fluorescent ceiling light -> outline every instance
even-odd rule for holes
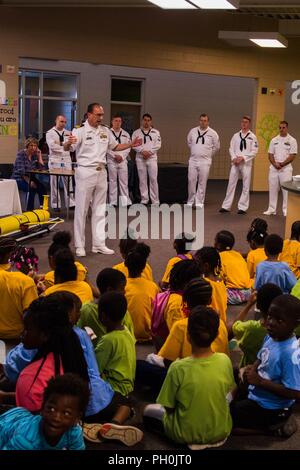
[[[239,8],[239,1],[237,0],[191,0],[194,4],[203,9],[235,9]]]
[[[196,9],[196,7],[190,3],[184,0],[147,0],[154,4],[164,9]]]
[[[249,40],[261,47],[270,48],[286,48],[287,46],[278,40],[276,39],[251,39]]]
[[[258,32],[236,31],[219,31],[218,34],[219,39],[225,40],[227,42],[231,45],[235,46],[250,47],[251,42],[263,47],[284,48],[288,47],[288,40],[278,32]]]

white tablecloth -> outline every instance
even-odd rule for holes
[[[14,214],[18,214],[22,213],[21,205],[19,195],[17,183],[15,180],[2,179],[4,180],[0,180],[0,216],[2,216]]]

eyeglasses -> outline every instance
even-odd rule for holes
[[[100,117],[104,116],[104,113],[90,113],[98,117]]]

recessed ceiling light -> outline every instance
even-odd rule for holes
[[[288,47],[288,40],[278,32],[260,32],[238,31],[219,31],[218,34],[219,39],[225,40],[225,41],[234,46],[238,46],[249,47],[251,43],[249,41],[263,47],[284,48]]]
[[[154,4],[164,9],[196,9],[196,7],[190,3],[184,0],[148,0],[149,2]]]
[[[191,0],[194,4],[203,9],[235,9],[239,8],[239,1],[237,0]]]
[[[251,39],[249,40],[261,47],[270,48],[285,48],[288,46],[276,39]]]

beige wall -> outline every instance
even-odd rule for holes
[[[2,7],[0,11],[1,17],[0,44],[0,63],[18,64],[18,57],[27,57],[72,60],[101,64],[110,64],[184,71],[258,78],[260,86],[268,86],[275,89],[284,88],[287,80],[293,80],[300,77],[300,64],[297,59],[300,41],[296,39],[290,42],[288,50],[266,50],[255,48],[233,48],[225,45],[216,39],[218,30],[234,29],[273,30],[277,28],[276,22],[262,18],[243,15],[201,13],[181,12],[164,12],[160,10],[100,9],[59,9],[59,15],[56,9],[13,9]],[[284,116],[284,96],[257,94],[255,122],[259,125],[262,120],[275,114],[280,118]],[[265,190],[267,186],[266,172],[267,164],[264,139],[260,138],[260,152],[255,164],[253,189],[258,190]],[[1,140],[0,149],[0,162],[14,161],[16,144]],[[16,76],[9,76],[10,93],[17,97],[17,83]]]
[[[143,81],[142,92],[142,106],[141,113],[148,112],[152,114],[154,126],[160,130],[162,138],[162,147],[159,153],[159,161],[187,163],[189,152],[186,142],[186,138],[189,130],[198,125],[198,116],[204,112],[209,113],[211,127],[217,131],[220,137],[221,147],[217,155],[213,159],[213,163],[210,173],[210,178],[219,179],[226,179],[229,173],[230,161],[228,150],[232,134],[237,131],[242,114],[253,114],[253,97],[256,92],[256,79],[173,71],[132,67],[105,65],[94,65],[80,62],[66,61],[44,61],[33,59],[20,59],[20,67],[35,70],[46,70],[77,73],[79,82],[80,98],[77,108],[77,122],[79,123],[86,110],[88,103],[98,101],[104,106],[105,114],[105,124],[110,125],[110,107],[111,77],[125,77],[138,78]]]

